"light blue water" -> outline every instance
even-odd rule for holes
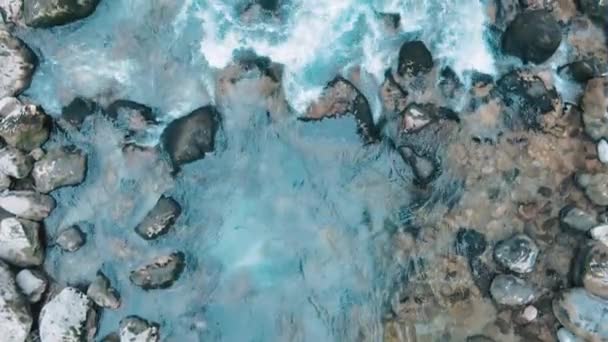
[[[410,204],[408,188],[412,177],[394,152],[382,144],[362,146],[351,117],[309,124],[290,118],[280,123],[270,123],[264,113],[241,108],[223,114],[224,122],[216,153],[188,166],[173,180],[167,167],[152,154],[124,155],[121,133],[99,117],[81,132],[68,132],[49,144],[71,141],[89,152],[89,170],[86,182],[75,188],[62,189],[53,194],[58,200],[58,208],[46,222],[50,237],[67,225],[84,221],[89,242],[73,255],[49,249],[47,263],[50,273],[61,283],[88,283],[101,268],[123,296],[123,306],[117,311],[105,310],[100,323],[100,337],[117,328],[119,319],[132,313],[160,323],[163,339],[169,341],[380,341],[382,334],[381,321],[391,286],[402,268],[394,258],[385,220],[398,221],[398,212]],[[105,103],[121,97],[150,105],[165,122],[215,100],[215,71],[229,63],[234,50],[246,47],[286,65],[284,84],[288,102],[298,112],[316,96],[324,84],[345,68],[359,65],[370,84],[378,84],[385,69],[395,63],[399,45],[406,37],[419,36],[427,41],[436,57],[463,73],[474,66],[481,71],[492,72],[493,61],[483,41],[484,16],[478,0],[388,1],[289,1],[276,17],[245,24],[238,11],[242,2],[213,0],[103,0],[93,17],[66,27],[22,33],[23,38],[40,54],[41,64],[27,94],[54,115],[77,94]],[[179,249],[187,254],[186,271],[171,289],[145,292],[128,284],[129,271],[152,258]],[[132,229],[164,192],[173,196],[183,205],[183,213],[172,232],[154,242],[141,240]],[[375,12],[400,12],[403,31],[392,35],[384,30]],[[375,109],[378,102],[374,89],[365,92]]]

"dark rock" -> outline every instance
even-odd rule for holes
[[[35,54],[19,39],[13,36],[6,31],[0,28],[0,99],[7,97],[19,95],[24,90],[29,87],[37,62]]]
[[[608,3],[603,0],[578,0],[581,11],[594,20],[601,24],[608,24]]]
[[[529,304],[531,302],[537,297],[536,289],[526,281],[513,275],[503,275],[505,274],[496,276],[492,282],[490,290],[493,299],[498,303],[502,305],[513,306],[517,306]]]
[[[450,67],[446,67],[441,70],[438,86],[441,91],[443,96],[447,99],[453,99],[458,97],[463,91],[463,85],[458,76]]]
[[[271,11],[277,11],[280,6],[280,0],[255,0],[255,2],[259,4],[264,10]]]
[[[421,41],[411,41],[409,42],[405,42],[401,47],[399,52],[398,71],[399,75],[417,75],[428,72],[432,69],[434,64],[432,56],[425,44]]]
[[[67,24],[87,17],[93,13],[100,0],[24,0],[23,8],[25,23],[29,26],[43,28]]]
[[[586,84],[589,80],[593,78],[600,77],[602,73],[608,70],[608,65],[602,62],[597,58],[589,58],[586,59],[575,61],[562,66],[558,68],[558,73],[563,77],[574,81],[582,84]]]
[[[46,290],[48,285],[48,281],[44,273],[38,270],[23,269],[17,274],[16,278],[16,282],[20,290],[27,298],[31,303],[35,303],[39,301]]]
[[[583,173],[578,173],[575,178],[576,182],[584,191],[586,195],[594,204],[602,206],[608,206],[608,174],[602,173],[593,174]]]
[[[64,251],[69,252],[74,252],[80,249],[86,242],[86,236],[81,230],[78,226],[72,226],[59,232],[54,242]]]
[[[31,105],[23,105],[19,110],[10,115],[3,118],[0,124],[0,135],[8,145],[12,146],[21,150],[29,152],[39,147],[48,140],[52,123],[51,118],[39,107]]]
[[[535,242],[525,234],[517,234],[508,239],[501,241],[495,246],[494,253],[494,259],[502,266],[516,273],[529,273],[533,271],[536,260],[539,253],[539,249]]]
[[[181,213],[181,206],[173,198],[162,196],[143,220],[135,229],[136,233],[146,240],[154,239],[167,233]]]
[[[215,136],[220,124],[220,116],[214,107],[208,106],[198,109],[187,115],[171,122],[164,131],[161,137],[163,145],[171,160],[176,167],[204,158],[205,154],[214,150],[215,142]]]
[[[550,198],[552,196],[553,192],[553,191],[551,188],[543,186],[542,186],[538,188],[538,193],[542,196],[546,198]]]
[[[582,232],[586,232],[599,224],[595,216],[571,205],[569,205],[560,210],[560,221],[564,227],[572,229],[578,231]]]
[[[54,148],[48,151],[45,156],[35,163],[32,172],[32,176],[35,182],[35,186],[38,191],[45,193],[50,192],[60,187],[77,185],[83,182],[85,178],[87,169],[87,157],[83,151],[70,147]]]
[[[141,267],[131,272],[129,279],[133,284],[142,288],[145,290],[170,288],[176,280],[180,277],[185,267],[185,255],[181,252],[176,252],[169,255],[157,257],[149,264]]]
[[[600,77],[598,78],[594,78],[588,81],[582,101],[582,107],[583,111],[582,116],[585,131],[595,142],[603,138],[608,138],[608,77]]]
[[[17,266],[22,267],[37,266],[41,265],[44,259],[44,250],[40,235],[40,224],[32,221],[11,217],[0,220],[0,259]]]
[[[600,243],[595,243],[588,248],[583,259],[581,280],[586,290],[595,295],[608,300],[608,247]]]
[[[14,341],[19,342],[25,341],[30,331],[33,321],[27,300],[22,295],[19,291],[14,276],[9,267],[9,266],[0,261],[0,331],[2,335],[0,339],[4,341],[10,342]]]
[[[475,336],[471,336],[467,337],[466,342],[495,342],[494,340],[490,338],[483,335],[473,335]]]
[[[407,104],[407,100],[408,92],[401,87],[395,80],[390,69],[385,74],[385,79],[381,87],[380,93],[383,103],[385,110],[386,110],[392,113],[400,113],[406,108]]]
[[[117,309],[121,306],[121,301],[119,293],[113,288],[112,288],[109,280],[100,270],[96,276],[95,280],[90,284],[87,290],[87,296],[100,307],[112,309]]]
[[[10,213],[19,217],[35,221],[41,221],[47,217],[55,207],[55,200],[50,196],[37,193],[33,191],[5,191],[0,194],[0,208],[1,208]]]
[[[517,15],[507,28],[502,37],[502,47],[503,53],[515,56],[521,59],[524,63],[531,62],[539,64],[545,61],[551,57],[560,45],[562,37],[561,29],[557,21],[551,13],[543,9],[522,12]]]
[[[94,102],[90,100],[80,97],[76,97],[66,106],[62,108],[62,118],[76,128],[80,128],[86,118],[95,113],[98,109],[98,105]]]
[[[486,250],[487,244],[485,236],[481,233],[477,231],[472,229],[461,228],[457,231],[455,245],[456,253],[459,255],[465,256],[470,259],[475,258],[481,255]]]
[[[153,342],[157,342],[160,340],[159,333],[159,324],[145,320],[137,316],[128,316],[120,321],[120,341],[130,341]]]
[[[553,302],[553,312],[555,316],[561,324],[576,335],[589,341],[604,341],[608,340],[608,302],[600,298],[590,294],[582,288],[572,288],[562,293],[555,298]]]
[[[25,154],[16,148],[9,146],[0,149],[0,173],[14,178],[21,179],[27,177],[32,169],[33,165],[33,160],[30,156]]]
[[[50,341],[92,341],[96,331],[95,321],[98,319],[92,303],[86,295],[75,288],[71,287],[67,287],[62,290],[45,304],[40,312],[39,325],[40,340],[43,342]]]
[[[158,123],[154,114],[151,108],[139,103],[127,100],[117,100],[108,106],[105,111],[106,115],[115,122],[118,126],[127,130],[131,136],[146,129],[149,125],[153,125]]]

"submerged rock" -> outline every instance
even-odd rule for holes
[[[415,182],[420,185],[424,185],[429,183],[435,179],[440,173],[440,166],[438,161],[435,157],[421,155],[417,153],[410,147],[403,146],[398,148],[399,153],[405,162],[407,162],[411,167],[415,177]]]
[[[14,342],[24,342],[27,338],[33,322],[28,303],[18,290],[14,276],[7,265],[0,261],[0,340]]]
[[[582,101],[582,107],[583,111],[582,116],[585,131],[592,139],[596,141],[604,138],[608,139],[608,77],[601,77],[599,78],[595,78],[588,81]]]
[[[558,72],[560,76],[574,81],[579,83],[584,84],[593,78],[599,77],[605,71],[608,66],[605,62],[600,61],[598,58],[594,57],[575,61],[562,66],[558,68]]]
[[[159,324],[145,320],[137,316],[128,316],[120,321],[120,342],[157,342],[160,340],[159,333]]]
[[[55,201],[52,197],[32,191],[24,190],[26,191],[5,191],[0,194],[0,207],[6,211],[16,216],[30,220],[41,221],[47,217],[55,207]]]
[[[173,198],[162,196],[157,202],[155,206],[148,213],[140,224],[135,229],[136,233],[145,239],[149,240],[154,239],[162,235],[166,234],[175,222],[181,213],[181,206]]]
[[[70,342],[91,341],[96,333],[96,322],[97,316],[91,302],[87,296],[75,288],[71,287],[66,287],[44,305],[40,313],[39,324],[40,342]]]
[[[608,302],[598,297],[592,295],[582,288],[572,288],[562,293],[553,300],[553,313],[562,325],[579,337],[592,341],[604,341],[608,340]]]
[[[481,233],[477,231],[472,229],[460,228],[456,234],[455,249],[457,254],[465,256],[470,259],[480,256],[485,251],[487,246],[487,242],[485,236]]]
[[[597,243],[590,246],[583,259],[581,279],[585,289],[591,293],[608,300],[608,247],[600,243]]]
[[[84,245],[86,241],[86,237],[84,233],[80,229],[78,226],[72,226],[61,231],[57,236],[55,242],[63,251],[70,252],[74,252],[80,249]]]
[[[48,140],[52,121],[50,117],[46,115],[40,107],[32,105],[23,105],[18,111],[14,111],[11,115],[4,117],[0,125],[0,135],[9,145],[24,151],[28,152],[39,147]]]
[[[87,296],[100,307],[112,309],[117,309],[121,306],[121,301],[119,293],[113,288],[112,288],[109,280],[102,272],[98,272],[95,279],[89,286],[87,290]]]
[[[41,265],[44,259],[44,250],[40,236],[40,224],[32,221],[11,217],[0,220],[0,259],[17,266],[24,267]]]
[[[566,227],[578,231],[583,232],[587,232],[598,224],[598,222],[595,216],[580,209],[573,206],[565,206],[560,212],[560,222]]]
[[[80,0],[76,1],[72,0],[24,0],[23,10],[25,22],[28,26],[44,28],[54,26],[67,24],[89,16],[93,13],[100,0]]]
[[[176,167],[204,158],[205,154],[214,150],[215,142],[215,136],[220,124],[220,115],[213,106],[207,106],[198,109],[187,115],[171,122],[166,128],[162,134],[161,138],[163,145],[171,160]]]
[[[16,281],[18,286],[20,290],[27,298],[31,303],[35,303],[39,301],[46,290],[48,285],[48,281],[45,275],[40,271],[36,270],[24,269],[19,272],[16,277]]]
[[[401,75],[416,75],[429,72],[432,69],[434,64],[432,56],[425,44],[421,41],[412,41],[406,42],[401,46],[399,53],[398,68],[398,73]]]
[[[503,53],[521,58],[524,63],[531,62],[539,64],[545,61],[551,57],[560,45],[562,37],[561,29],[558,23],[554,17],[549,11],[543,9],[526,11],[518,14],[512,22],[508,26],[502,37],[502,47]]]
[[[32,169],[33,165],[33,160],[30,156],[25,154],[16,148],[9,146],[0,149],[0,173],[7,175],[14,178],[21,179],[27,177]]]
[[[129,135],[130,136],[143,131],[149,126],[157,123],[155,116],[151,108],[136,102],[128,100],[117,100],[110,104],[105,110],[105,114],[116,123],[119,127],[127,130]]]
[[[517,234],[510,238],[500,242],[495,246],[494,253],[494,259],[502,266],[514,272],[521,273],[528,273],[532,272],[539,252],[539,249],[535,242],[525,234]]]
[[[80,97],[76,97],[66,106],[62,108],[62,113],[61,118],[76,128],[80,128],[84,122],[86,118],[95,113],[99,109],[96,103],[88,99]]]
[[[22,91],[29,87],[37,61],[34,53],[19,39],[13,36],[0,27],[0,99],[11,96],[19,95]]]
[[[608,206],[608,174],[600,173],[594,174],[582,173],[578,173],[575,178],[577,183],[584,191],[587,197],[594,203],[601,206]]]
[[[515,276],[502,274],[495,277],[491,284],[490,291],[493,299],[500,304],[510,306],[517,306],[529,304],[531,302],[536,298],[536,291],[534,287],[524,280]]]
[[[592,19],[600,23],[608,24],[608,3],[604,0],[580,0],[578,1],[581,11]]]
[[[77,185],[83,182],[85,178],[87,169],[87,157],[83,151],[72,148],[65,147],[50,149],[45,156],[35,163],[32,172],[32,176],[35,182],[35,186],[38,191],[45,193],[50,192],[60,187]]]
[[[129,279],[133,284],[142,288],[145,290],[158,289],[162,289],[170,287],[181,275],[185,267],[185,255],[181,252],[176,252],[169,255],[157,257],[149,264],[141,267],[131,272]]]

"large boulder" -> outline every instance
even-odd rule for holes
[[[157,257],[150,263],[132,271],[129,278],[133,284],[142,288],[145,290],[170,288],[176,280],[180,277],[185,267],[185,255],[181,252],[176,252],[169,255]]]
[[[4,117],[0,123],[0,135],[5,141],[9,145],[24,151],[31,151],[39,147],[48,140],[52,123],[52,119],[47,115],[44,112],[40,107],[32,105],[20,105],[14,104],[18,106],[10,111],[9,115]]]
[[[43,193],[47,193],[61,187],[68,186],[78,185],[85,179],[87,167],[87,159],[86,154],[82,151],[77,149],[65,147],[50,149],[40,160],[35,163],[32,172],[32,176],[35,182],[35,186],[37,190]]]
[[[515,18],[508,26],[502,37],[502,49],[505,54],[516,56],[521,59],[524,63],[531,62],[539,64],[545,61],[551,57],[560,45],[562,37],[561,28],[552,14],[548,11],[544,9],[526,11],[518,14]]]
[[[582,101],[583,112],[582,117],[585,131],[593,140],[597,141],[603,138],[608,138],[608,77],[599,77],[588,81]]]
[[[33,321],[27,300],[22,296],[17,287],[14,276],[7,265],[0,261],[0,340],[14,342],[22,342],[26,341],[32,325]]]
[[[531,238],[524,234],[517,234],[507,239],[503,240],[496,244],[494,251],[494,258],[497,263],[513,272],[520,273],[529,273],[533,271],[540,249]]]
[[[30,156],[25,154],[16,148],[9,146],[0,149],[0,173],[14,178],[21,179],[27,177],[32,169],[33,165],[33,158]]]
[[[41,265],[44,259],[44,250],[40,235],[40,224],[32,221],[11,217],[0,220],[0,259],[14,265],[22,267],[37,266]]]
[[[19,94],[30,85],[31,80],[37,61],[35,54],[19,39],[11,35],[6,31],[0,28],[0,99],[5,97],[14,96]]]
[[[76,128],[80,129],[86,118],[92,115],[98,110],[98,106],[95,102],[85,98],[79,97],[75,97],[69,104],[62,108],[61,119]]]
[[[401,75],[417,75],[428,72],[432,69],[434,64],[432,56],[425,44],[421,41],[412,41],[406,42],[401,46],[399,53],[398,68],[398,73]]]
[[[23,190],[25,191],[7,191],[0,193],[0,208],[16,216],[30,220],[41,221],[48,217],[51,212],[55,207],[56,204],[54,199],[50,196],[37,193],[34,191]]]
[[[77,289],[72,287],[67,287],[63,289],[48,302],[43,307],[40,313],[39,322],[40,342],[71,342],[92,341],[96,331],[96,327],[97,315],[94,309],[92,301],[84,294]]]
[[[162,134],[161,139],[165,150],[176,167],[204,158],[205,154],[214,150],[215,144],[215,136],[220,124],[220,115],[213,106],[206,106],[195,110],[189,114],[173,121],[167,126]]]
[[[159,333],[159,324],[154,322],[150,322],[137,316],[128,316],[121,320],[119,329],[120,333],[120,342],[157,342],[160,340]]]
[[[156,238],[167,233],[181,213],[181,206],[173,198],[162,196],[157,202],[156,204],[144,218],[142,222],[135,228],[136,233],[143,238],[147,240],[155,239]]]
[[[602,299],[590,294],[582,288],[572,288],[562,293],[553,300],[553,311],[555,316],[563,326],[578,336],[586,340],[595,342],[608,341],[608,301]]]
[[[25,22],[28,26],[41,28],[62,25],[82,19],[92,14],[100,1],[101,0],[24,0],[23,9]]]

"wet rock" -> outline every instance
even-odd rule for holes
[[[455,249],[457,254],[460,255],[465,256],[470,259],[480,256],[485,250],[487,246],[487,242],[485,236],[481,233],[477,231],[472,229],[460,228],[456,234]]]
[[[569,63],[558,68],[558,72],[561,77],[572,80],[579,83],[584,84],[588,81],[593,78],[600,77],[605,70],[607,70],[607,66],[605,62],[603,62],[597,58],[592,57],[587,59],[580,60]]]
[[[605,14],[608,13],[608,3],[603,0],[580,0],[578,1],[581,11],[592,19],[600,23],[608,24],[608,15]]]
[[[78,226],[72,226],[61,231],[57,236],[55,242],[63,251],[70,252],[74,252],[80,249],[84,245],[86,241],[86,237],[84,233],[80,229]]]
[[[154,239],[162,235],[166,234],[173,225],[181,213],[181,206],[173,198],[162,196],[143,220],[135,229],[136,233],[145,239],[149,240]]]
[[[608,340],[608,302],[598,297],[592,295],[582,288],[573,288],[567,290],[556,297],[553,301],[553,313],[562,325],[577,336],[592,341],[604,341]]]
[[[112,288],[109,280],[102,272],[98,272],[96,277],[94,281],[90,284],[87,290],[87,296],[100,307],[112,309],[117,309],[121,306],[121,301],[119,293],[113,288]]]
[[[19,114],[23,110],[23,105],[20,100],[14,97],[6,97],[4,98],[0,98],[0,119],[14,114],[15,115]]]
[[[41,192],[46,193],[50,192],[60,187],[77,185],[83,182],[86,176],[87,164],[87,159],[86,154],[82,151],[77,149],[65,147],[50,149],[45,156],[35,163],[32,172],[32,176],[35,182],[36,189]]]
[[[585,289],[591,293],[608,300],[608,247],[600,243],[597,243],[590,246],[583,259],[581,279]]]
[[[398,148],[399,153],[405,162],[409,164],[413,171],[415,177],[415,182],[420,185],[424,185],[429,183],[437,177],[440,173],[440,166],[438,160],[429,156],[418,155],[412,148],[403,146]]]
[[[181,275],[185,267],[185,255],[181,252],[176,252],[169,255],[157,257],[149,264],[141,267],[131,272],[129,279],[133,284],[142,288],[145,290],[156,289],[162,289],[170,287]]]
[[[0,220],[0,259],[17,266],[24,267],[41,265],[44,259],[44,250],[40,236],[40,224],[32,221],[11,217]]]
[[[92,303],[87,296],[74,287],[66,287],[44,305],[40,313],[39,324],[40,342],[69,342],[92,341],[96,332],[95,324],[97,317]]]
[[[359,135],[363,138],[366,143],[375,142],[379,137],[379,133],[374,123],[372,113],[368,102],[364,95],[349,81],[341,77],[337,77],[328,83],[319,99],[312,104],[307,110],[304,116],[299,119],[309,121],[342,116],[346,114],[353,114],[357,122]]]
[[[598,158],[603,164],[608,164],[608,143],[606,140],[602,139],[598,142],[597,146],[597,150]]]
[[[214,107],[208,106],[198,109],[187,115],[171,122],[164,131],[161,138],[163,145],[171,160],[176,167],[204,158],[205,154],[214,150],[216,133],[219,128],[220,120],[219,114]]]
[[[86,118],[95,113],[99,109],[96,103],[92,101],[85,98],[80,97],[76,97],[66,106],[62,108],[62,113],[61,118],[76,128],[80,128],[84,122]]]
[[[44,28],[54,26],[67,24],[84,18],[92,14],[100,0],[81,0],[77,1],[69,0],[24,0],[23,10],[25,22],[28,26]]]
[[[562,37],[561,28],[549,11],[543,9],[526,11],[518,14],[512,22],[508,26],[502,37],[502,51],[506,54],[515,56],[521,59],[524,63],[531,62],[539,64],[550,58],[560,45]]]
[[[23,91],[30,85],[31,80],[37,61],[34,53],[19,39],[11,35],[0,27],[0,99],[11,96],[19,95]]]
[[[462,96],[463,90],[463,85],[458,76],[450,67],[446,67],[441,70],[439,79],[438,86],[441,91],[442,95],[447,99],[453,99],[458,98]]]
[[[534,287],[524,280],[512,275],[506,275],[502,274],[495,277],[491,284],[490,291],[493,299],[500,304],[510,306],[519,306],[528,304],[534,300],[536,296],[536,291]]]
[[[46,142],[49,137],[52,121],[50,117],[46,115],[41,108],[33,105],[23,105],[18,111],[14,111],[11,115],[5,117],[0,124],[0,135],[5,141],[9,145],[27,152],[39,147]]]
[[[26,340],[30,331],[33,321],[26,299],[22,296],[17,287],[14,276],[7,265],[0,261],[0,329],[1,335],[0,339],[4,341],[17,342],[22,342]]]
[[[564,227],[578,231],[583,232],[587,232],[598,224],[598,222],[595,216],[583,210],[570,205],[569,205],[560,210],[560,221]]]
[[[590,230],[591,237],[595,240],[603,244],[608,247],[608,225],[603,224],[605,225],[600,225],[595,227]]]
[[[582,101],[582,106],[583,112],[582,116],[585,132],[595,141],[604,138],[608,139],[608,77],[602,77],[598,78],[595,78],[588,81]]]
[[[427,106],[416,104],[411,104],[403,111],[402,115],[401,128],[401,132],[405,133],[409,133],[417,131],[423,128],[436,119],[434,114],[431,109]]]
[[[46,290],[48,285],[48,281],[46,277],[42,272],[37,270],[23,269],[17,274],[16,278],[16,282],[20,290],[27,298],[31,303],[35,303],[39,301]]]
[[[159,333],[159,324],[145,320],[137,316],[128,316],[120,321],[120,341],[123,342],[133,341],[142,342],[156,342],[160,340]]]
[[[525,234],[517,234],[510,238],[500,242],[495,246],[494,253],[494,259],[502,266],[516,273],[528,273],[532,272],[539,252],[539,249],[535,242]]]
[[[0,173],[7,175],[14,178],[21,179],[27,177],[32,169],[33,165],[33,160],[30,156],[25,154],[16,148],[9,146],[0,149]]]
[[[407,104],[407,98],[408,92],[399,85],[395,80],[390,69],[385,74],[385,79],[382,85],[380,90],[380,94],[385,110],[386,110],[392,113],[400,113],[406,108]]]
[[[529,323],[535,320],[538,316],[538,309],[532,305],[528,305],[521,313],[520,317],[524,323]]]
[[[578,173],[575,178],[576,182],[584,191],[587,197],[594,203],[601,206],[608,206],[608,174],[600,173],[594,174],[582,173]]]
[[[398,73],[401,75],[417,75],[428,72],[432,69],[434,64],[432,56],[425,44],[421,41],[412,41],[406,42],[401,46],[399,53],[398,68]]]
[[[155,116],[151,108],[137,102],[126,100],[117,100],[108,106],[105,111],[105,114],[115,122],[118,126],[127,130],[129,135],[132,136],[145,130],[149,125],[153,125],[157,123]]]
[[[20,22],[22,15],[22,6],[23,0],[0,0],[0,20],[3,16],[4,21],[15,24]]]
[[[41,221],[47,217],[55,207],[55,200],[51,197],[47,195],[37,193],[33,191],[5,191],[0,194],[0,207],[10,213],[19,217],[35,221]]]

